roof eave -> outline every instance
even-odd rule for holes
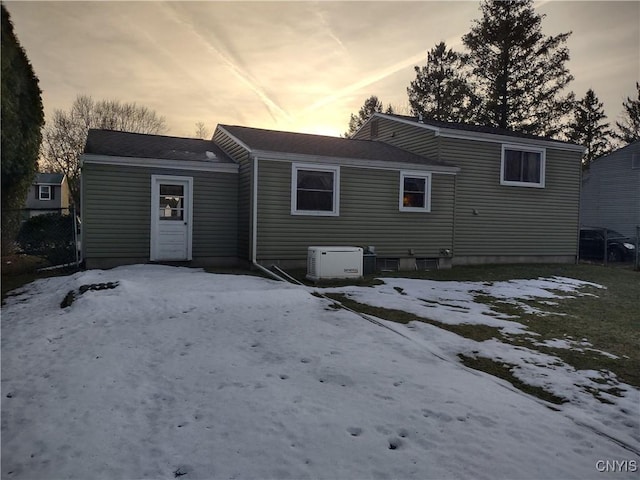
[[[582,154],[587,149],[580,145],[565,142],[546,139],[538,139],[522,137],[515,135],[507,135],[473,131],[442,127],[438,127],[419,122],[404,119],[380,113],[375,113],[374,116],[384,118],[396,122],[414,126],[434,132],[436,136],[441,136],[447,138],[455,138],[482,141],[496,143],[516,143],[536,145],[563,150],[578,152]]]
[[[416,169],[445,174],[456,174],[460,172],[460,168],[454,166],[438,164],[411,162],[394,162],[382,160],[375,160],[364,158],[358,158],[334,156],[304,154],[285,152],[254,149],[250,151],[251,155],[260,159],[280,161],[310,163],[318,163],[366,168],[391,170],[410,169]]]
[[[80,158],[81,166],[85,164],[97,164],[121,166],[150,167],[154,167],[181,170],[202,171],[206,171],[228,173],[237,173],[239,169],[239,164],[228,162],[210,162],[187,160],[134,157],[115,156],[90,153],[83,153]]]

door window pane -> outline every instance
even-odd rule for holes
[[[159,218],[162,220],[184,220],[184,185],[160,184],[159,207]]]

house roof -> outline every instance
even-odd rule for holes
[[[253,151],[271,152],[322,157],[331,157],[345,159],[380,161],[394,163],[406,163],[427,166],[438,166],[455,168],[453,165],[423,157],[382,142],[370,140],[358,140],[319,135],[269,130],[239,126],[218,125]]]
[[[34,184],[49,184],[60,185],[63,181],[65,174],[57,173],[37,173],[35,180],[34,179]]]
[[[99,130],[91,129],[89,131],[84,153],[89,154],[124,157],[207,162],[212,163],[235,163],[211,140],[165,136],[106,130]]]
[[[392,119],[397,119],[406,122],[414,123],[418,125],[425,125],[433,127],[437,129],[445,129],[482,134],[498,135],[526,139],[551,142],[574,146],[579,146],[572,142],[559,140],[549,137],[543,137],[496,127],[477,125],[455,122],[450,122],[440,121],[424,118],[420,121],[418,117],[393,114],[382,114],[378,113],[374,116],[386,117]]]

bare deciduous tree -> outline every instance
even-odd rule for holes
[[[96,102],[90,96],[78,95],[69,111],[55,110],[49,122],[45,125],[41,153],[41,166],[47,170],[66,174],[69,184],[72,202],[77,209],[80,205],[80,169],[79,158],[83,151],[89,129],[106,129],[138,133],[155,134],[164,133],[167,129],[165,119],[152,110],[134,103],[125,103],[115,100],[104,100]]]
[[[196,138],[205,139],[209,139],[210,135],[211,135],[203,122],[200,121],[196,123],[196,129],[195,134]]]

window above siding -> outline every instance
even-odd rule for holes
[[[338,166],[327,166],[304,164],[292,164],[291,215],[339,216],[339,174],[340,170]]]
[[[52,186],[48,185],[40,185],[38,189],[38,199],[41,200],[52,200]]]
[[[500,181],[501,185],[544,188],[545,184],[545,171],[546,153],[545,149],[526,146],[510,145],[502,145],[502,151]]]
[[[431,202],[431,173],[402,171],[400,174],[400,189],[399,207],[401,211],[420,212],[430,212]]]

